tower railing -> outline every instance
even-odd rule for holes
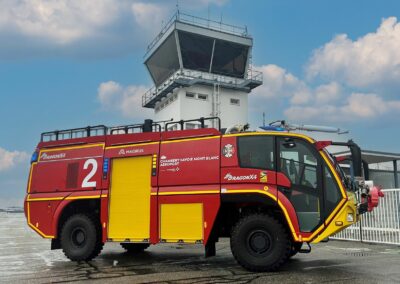
[[[147,47],[146,52],[144,56],[145,58],[149,52],[156,46],[159,41],[169,29],[176,21],[179,22],[190,24],[221,32],[223,32],[243,37],[250,37],[246,26],[242,27],[224,23],[222,21],[217,21],[200,17],[194,16],[178,10],[171,17],[162,28],[160,32],[151,42]]]
[[[142,97],[142,106],[145,106],[151,101],[165,90],[169,90],[171,86],[179,80],[186,80],[189,82],[193,80],[200,80],[212,82],[231,86],[233,88],[244,88],[244,84],[250,82],[254,82],[258,84],[262,84],[263,78],[262,72],[256,70],[250,67],[246,73],[245,78],[239,78],[206,72],[199,71],[187,69],[180,69],[175,72],[166,80],[158,86],[154,86],[147,91]]]

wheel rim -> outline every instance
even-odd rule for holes
[[[73,245],[77,247],[81,247],[85,245],[87,237],[86,236],[86,232],[83,228],[79,227],[75,228],[74,228],[71,234],[71,241]]]
[[[254,255],[260,256],[266,254],[271,250],[272,246],[272,239],[270,235],[267,231],[263,230],[256,230],[249,233],[247,240],[247,245],[250,252]]]

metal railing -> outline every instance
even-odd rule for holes
[[[246,26],[242,27],[224,23],[222,21],[217,21],[203,18],[191,15],[178,10],[172,16],[166,23],[162,28],[160,32],[151,42],[147,47],[146,52],[144,56],[145,58],[149,53],[157,44],[164,35],[175,22],[179,22],[186,23],[206,28],[235,35],[245,37],[250,37],[247,30]]]
[[[249,68],[246,74],[245,78],[236,78],[228,76],[206,72],[199,71],[187,69],[180,69],[175,72],[166,80],[158,86],[159,87],[154,86],[147,91],[142,97],[142,106],[144,106],[165,89],[166,89],[178,79],[189,80],[193,80],[195,79],[211,81],[221,84],[225,84],[233,86],[240,86],[247,81],[259,82],[262,83],[263,79],[263,73],[252,68]]]
[[[347,240],[377,243],[400,245],[400,189],[386,189],[381,191],[383,191],[385,195],[384,197],[379,199],[379,205],[372,212],[366,213],[361,216],[361,221],[354,225],[353,225],[333,236],[332,239]]]

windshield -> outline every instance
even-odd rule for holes
[[[333,155],[329,153],[326,149],[323,149],[329,158],[329,159],[334,166],[342,182],[346,185],[347,185],[347,178],[345,173],[336,160],[333,156]]]

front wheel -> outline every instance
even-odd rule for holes
[[[77,261],[89,261],[98,255],[103,248],[103,244],[101,240],[101,234],[100,225],[96,222],[95,218],[84,214],[74,214],[63,225],[60,236],[60,242],[64,253],[70,260]]]
[[[233,228],[230,241],[232,254],[240,265],[249,270],[257,272],[266,271],[275,271],[286,262],[289,257],[291,250],[291,242],[285,229],[280,222],[268,215],[258,213],[245,216],[239,220]]]

